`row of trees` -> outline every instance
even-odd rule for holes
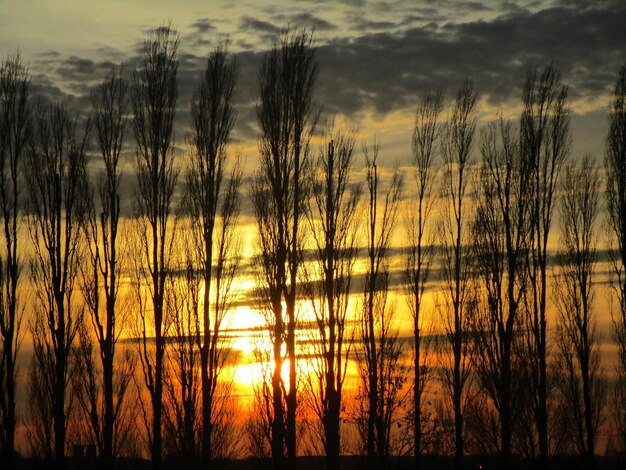
[[[235,120],[231,99],[237,71],[236,64],[220,46],[208,58],[206,71],[193,98],[191,128],[188,140],[191,158],[185,174],[186,189],[178,208],[173,205],[179,170],[174,164],[174,121],[177,103],[178,38],[169,27],[158,28],[145,43],[143,62],[129,81],[118,68],[92,94],[92,114],[82,121],[62,105],[30,100],[28,72],[18,55],[2,63],[2,195],[5,251],[2,260],[2,361],[0,365],[3,462],[11,469],[14,461],[16,362],[25,310],[18,286],[23,265],[28,258],[35,298],[29,320],[34,353],[28,376],[29,404],[29,438],[36,453],[55,458],[56,468],[64,468],[68,428],[95,446],[105,468],[111,468],[114,459],[132,440],[138,421],[144,423],[148,447],[156,469],[161,466],[164,428],[175,431],[168,436],[169,449],[195,453],[197,436],[197,397],[201,394],[202,456],[209,463],[215,439],[223,439],[225,414],[216,396],[229,394],[217,386],[226,352],[221,343],[222,322],[232,300],[229,294],[238,261],[234,230],[239,212],[240,165],[225,150]],[[133,228],[122,227],[120,192],[122,159],[130,126],[137,142],[135,168],[137,182],[133,203]],[[131,384],[143,380],[140,412],[135,414],[125,402]],[[138,339],[137,355],[125,347],[119,357],[117,342],[124,327]],[[87,169],[89,145],[93,139],[99,152],[98,177],[91,177]],[[22,212],[31,238],[32,260],[23,241]],[[125,299],[120,287],[123,280],[131,285],[135,299]],[[70,423],[79,412],[81,420],[73,429]],[[189,224],[180,240],[178,226]],[[139,360],[141,379],[134,371]],[[173,337],[172,353],[165,352]]]
[[[435,453],[434,441],[449,442],[459,469],[468,451],[498,453],[503,468],[511,467],[513,455],[539,459],[545,467],[557,444],[573,445],[591,466],[608,388],[601,364],[594,301],[601,177],[590,156],[579,166],[568,162],[570,139],[567,91],[555,66],[529,73],[522,94],[522,114],[518,124],[502,119],[487,124],[477,135],[477,93],[469,81],[461,85],[446,118],[442,92],[424,94],[417,107],[408,182],[397,166],[389,172],[378,168],[379,145],[363,148],[366,164],[364,185],[352,180],[356,142],[347,132],[324,132],[317,156],[312,145],[319,116],[313,95],[318,69],[312,37],[305,32],[287,32],[264,57],[259,74],[259,164],[250,187],[260,249],[253,261],[259,279],[255,299],[268,324],[267,380],[255,385],[256,410],[247,429],[258,449],[268,448],[276,468],[295,467],[306,422],[332,468],[338,468],[349,438],[373,469],[394,453],[412,451],[418,469],[424,452]],[[174,126],[177,103],[178,38],[169,26],[156,29],[145,42],[143,59],[129,81],[118,68],[92,94],[90,118],[82,120],[62,105],[30,100],[28,72],[18,55],[3,62],[0,74],[0,201],[3,223],[0,329],[0,448],[6,469],[13,466],[15,449],[17,356],[26,314],[33,344],[33,358],[28,374],[30,440],[34,449],[63,468],[68,441],[94,442],[105,469],[142,434],[156,469],[162,467],[163,455],[200,456],[205,466],[233,451],[234,405],[225,371],[230,352],[224,321],[233,301],[240,249],[236,230],[240,208],[241,164],[227,148],[236,117],[232,101],[238,66],[222,45],[212,52],[192,102],[187,167],[174,164]],[[616,388],[617,428],[626,446],[626,146],[626,68],[621,70],[610,109],[605,166],[612,277],[616,300],[611,310],[620,358]],[[408,239],[403,282],[413,324],[412,359],[407,362],[394,317],[396,306],[389,295],[391,240],[402,215]],[[121,215],[120,184],[128,130],[135,134],[135,184],[131,225]],[[305,303],[312,310],[311,375],[298,373],[303,330],[298,311]],[[560,245],[554,282],[548,245],[557,206],[560,212]],[[344,385],[350,362],[356,363],[360,386],[354,397],[346,396]],[[35,301],[26,304],[19,276],[28,263]],[[554,335],[548,328],[547,313],[552,301],[560,312]],[[569,436],[556,433],[556,416],[570,416]],[[137,348],[119,348],[121,331],[130,331]],[[97,149],[98,178],[87,168],[90,149]],[[363,259],[364,280],[357,283],[354,267]],[[443,393],[438,406],[432,406],[433,387]],[[432,324],[441,325],[445,333],[437,341]],[[127,402],[134,393],[141,403],[139,410]],[[483,437],[467,445],[472,431]],[[411,201],[403,212],[402,193]],[[432,292],[436,307],[425,297]]]

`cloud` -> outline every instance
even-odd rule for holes
[[[266,34],[277,34],[280,32],[280,28],[272,23],[248,16],[244,16],[242,19],[240,24],[242,28]]]
[[[351,115],[369,108],[383,114],[406,106],[425,90],[439,87],[451,93],[465,77],[473,80],[482,96],[497,107],[518,99],[528,69],[544,66],[553,61],[563,69],[565,81],[570,83],[572,98],[603,94],[608,91],[623,58],[626,42],[622,27],[626,20],[626,7],[617,10],[553,8],[533,13],[524,10],[503,15],[491,21],[479,20],[457,24],[446,23],[442,26],[416,27],[400,32],[382,32],[365,34],[355,39],[340,39],[319,48],[321,101],[332,111]]]
[[[192,29],[199,33],[205,33],[213,31],[216,29],[212,22],[207,18],[201,18],[194,21],[191,25]]]
[[[570,85],[572,99],[590,100],[610,93],[626,47],[623,25],[626,21],[626,7],[606,2],[594,7],[559,6],[542,10],[530,11],[516,4],[505,5],[503,12],[490,19],[469,19],[456,23],[437,10],[410,8],[388,25],[386,15],[379,19],[363,18],[361,31],[349,33],[313,13],[283,14],[295,23],[296,19],[309,26],[316,24],[320,70],[316,101],[330,114],[344,114],[358,127],[360,116],[369,111],[382,118],[391,111],[412,109],[417,99],[424,91],[441,88],[451,97],[462,81],[468,78],[473,80],[482,98],[495,108],[518,104],[522,85],[529,68],[542,67],[552,61],[563,68],[564,81]],[[233,37],[240,71],[234,98],[238,108],[238,119],[233,137],[238,141],[254,141],[257,133],[255,105],[257,98],[257,78],[264,47],[269,46],[280,33],[280,23],[244,16],[237,22],[243,34]],[[97,60],[75,56],[65,57],[54,50],[37,57],[33,69],[33,91],[57,99],[64,95],[73,96],[74,104],[87,103],[82,97],[102,78],[114,62],[114,50],[99,56]],[[188,50],[181,44],[181,63],[179,69],[179,89],[178,140],[182,145],[189,116],[190,99],[205,66],[207,48]],[[216,23],[206,18],[200,18],[191,23],[194,34],[207,33],[207,39],[216,35]],[[124,60],[125,70],[132,71],[141,58],[141,41]],[[463,8],[481,10],[476,4],[466,3]],[[322,31],[336,31],[336,37],[325,36]]]
[[[57,70],[58,73],[64,76],[68,76],[70,78],[79,78],[84,77],[88,78],[93,76],[94,68],[94,61],[90,59],[82,58],[76,56],[72,56],[67,59],[63,60]]]
[[[396,27],[396,23],[388,21],[377,21],[367,20],[360,16],[355,22],[355,26],[357,30],[361,31],[384,30]]]
[[[286,23],[298,27],[302,27],[311,28],[317,31],[325,31],[334,30],[337,28],[334,24],[327,21],[312,14],[307,12],[302,12],[288,17]],[[283,17],[279,17],[276,19],[283,19]]]

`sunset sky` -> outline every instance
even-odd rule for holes
[[[602,162],[607,124],[607,106],[619,68],[626,60],[626,4],[622,1],[498,1],[481,2],[433,1],[369,1],[365,0],[268,2],[190,1],[169,2],[141,0],[130,2],[0,0],[0,57],[20,51],[32,74],[32,94],[62,100],[85,115],[90,108],[89,90],[107,74],[113,64],[123,64],[129,73],[137,66],[147,32],[169,22],[180,34],[179,98],[176,143],[183,168],[190,99],[204,68],[206,57],[219,41],[228,40],[230,50],[237,55],[240,73],[235,92],[238,116],[232,138],[235,147],[243,156],[248,175],[256,168],[258,128],[256,122],[257,79],[260,59],[284,26],[314,28],[320,68],[316,99],[323,112],[322,122],[332,119],[356,132],[360,142],[380,140],[382,165],[408,164],[414,110],[420,94],[441,87],[449,101],[465,78],[473,80],[479,93],[480,120],[486,121],[500,114],[517,120],[522,86],[529,68],[542,68],[552,60],[563,69],[564,82],[570,85],[572,116],[573,155],[577,158],[590,151]],[[126,209],[130,208],[133,166],[134,142],[130,129],[126,144],[127,161],[123,183]],[[245,256],[253,254],[255,231],[249,211],[249,197],[244,195]],[[354,169],[361,171],[364,158],[358,153]]]
[[[205,67],[207,55],[223,40],[238,60],[239,75],[234,94],[238,114],[232,137],[233,148],[243,156],[246,177],[257,167],[257,141],[259,133],[255,110],[258,94],[258,72],[262,57],[285,27],[313,29],[320,71],[315,94],[316,104],[321,107],[322,126],[334,119],[336,125],[350,129],[358,137],[355,170],[362,173],[364,161],[360,144],[379,139],[382,172],[396,163],[402,166],[409,164],[415,108],[419,97],[428,91],[443,89],[447,108],[458,87],[469,78],[479,92],[479,125],[500,115],[518,120],[522,87],[529,69],[542,69],[552,61],[563,70],[563,82],[570,86],[572,153],[576,159],[589,152],[602,164],[606,134],[608,104],[620,67],[626,64],[626,0],[489,0],[480,2],[447,0],[299,0],[280,2],[265,0],[180,0],[176,1],[154,0],[0,0],[0,61],[19,50],[31,73],[31,94],[61,101],[86,116],[91,107],[89,93],[115,65],[122,64],[130,74],[140,62],[144,41],[151,30],[168,23],[180,34],[178,84],[179,96],[176,129],[177,159],[184,168],[185,138],[190,118],[190,101]],[[234,348],[245,355],[252,356],[251,328],[265,324],[245,296],[254,286],[254,274],[249,261],[255,249],[256,228],[251,216],[250,199],[244,184],[242,224],[246,262],[240,278],[240,295],[230,324]],[[133,161],[135,142],[130,127],[126,138],[123,190],[128,215],[132,187],[135,183]],[[261,377],[260,362],[241,362],[234,381],[248,385]],[[391,268],[394,294],[403,294],[398,273],[404,264],[396,245]],[[609,332],[608,295],[600,291],[599,326]],[[398,318],[402,333],[413,333],[407,312]],[[604,358],[610,366],[617,356],[613,348]],[[429,292],[426,301],[430,308],[435,302]],[[397,310],[406,311],[405,301],[399,301]],[[27,338],[24,357],[31,357]]]
[[[219,40],[228,39],[230,50],[238,55],[240,74],[235,93],[239,111],[234,136],[245,156],[248,169],[254,167],[257,130],[254,111],[258,66],[262,52],[270,46],[282,26],[315,28],[320,72],[316,97],[326,115],[359,131],[361,137],[371,139],[375,135],[380,139],[383,162],[406,161],[410,147],[412,116],[418,95],[440,86],[449,99],[465,77],[474,81],[480,94],[482,119],[490,119],[498,112],[517,117],[522,84],[529,67],[542,67],[552,60],[563,69],[564,80],[571,87],[574,154],[592,153],[602,156],[608,98],[621,64],[626,60],[626,6],[622,0],[489,1],[479,2],[436,1],[371,1],[367,0],[270,2],[266,1],[117,1],[100,2],[80,0],[58,1],[4,0],[0,2],[0,55],[4,57],[18,49],[30,66],[34,94],[67,99],[87,110],[86,92],[101,79],[114,62],[134,66],[148,30],[169,22],[180,32],[179,107],[177,144],[184,144],[184,128],[188,120],[189,98],[199,78],[206,56]]]

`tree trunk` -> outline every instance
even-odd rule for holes
[[[462,399],[461,366],[461,341],[460,332],[457,328],[458,333],[455,334],[454,356],[453,397],[454,416],[455,428],[455,456],[454,461],[456,470],[463,470],[464,445],[463,432]]]
[[[205,345],[200,349],[201,371],[202,403],[202,423],[203,427],[202,440],[202,462],[205,467],[210,468],[212,456],[211,439],[212,428],[211,417],[211,383],[208,372],[208,345],[205,337]]]
[[[288,463],[288,468],[294,470],[296,467],[296,444],[297,434],[296,411],[297,404],[296,385],[296,363],[295,340],[295,295],[287,301],[288,324],[287,345],[287,353],[289,360],[289,390],[286,398],[287,414],[286,439]],[[294,289],[295,285],[291,288]]]
[[[8,406],[5,423],[4,423],[6,435],[6,461],[7,469],[11,470],[14,465],[15,431],[16,422],[15,409],[15,364],[13,358],[13,353],[12,334],[11,336],[11,342],[4,347],[7,348],[6,380],[7,386],[7,402]]]
[[[64,339],[57,339],[59,345],[55,353],[54,405],[54,427],[55,439],[54,443],[55,449],[55,466],[56,470],[63,470],[65,467],[64,463],[65,451],[66,415],[65,414],[65,366],[66,361],[64,343]],[[60,325],[58,331],[64,332]],[[63,314],[59,313],[60,317]]]
[[[546,330],[545,305],[546,305],[546,276],[544,267],[541,273],[541,285],[542,285],[540,313],[540,335],[538,343],[539,367],[539,384],[538,396],[539,400],[538,407],[538,432],[540,456],[540,461],[542,468],[547,469],[549,456],[548,425],[547,398],[547,385]]]
[[[583,386],[584,412],[586,441],[585,463],[587,469],[593,469],[594,465],[594,457],[595,451],[594,436],[592,403],[590,377],[589,352],[589,348],[588,341],[584,341],[585,354],[581,359],[581,367]]]
[[[501,468],[506,469],[511,467],[511,440],[512,436],[511,397],[511,342],[509,338],[505,338],[504,350],[502,359],[501,394],[501,408],[500,412],[501,430]]]
[[[105,406],[105,411],[103,431],[103,451],[102,458],[103,466],[106,470],[112,468],[113,462],[113,435],[114,431],[113,386],[113,362],[114,358],[110,340],[105,340],[103,346],[103,383]],[[109,331],[108,338],[112,338],[113,332]],[[110,329],[110,321],[107,327]]]
[[[338,470],[340,467],[340,396],[335,389],[333,385],[326,391],[328,398],[328,409],[324,425],[325,429],[326,453],[327,469],[332,470]]]
[[[273,408],[274,414],[272,422],[271,448],[272,454],[272,459],[275,470],[284,470],[284,415],[282,391],[282,383],[281,372],[283,364],[281,349],[282,349],[282,323],[277,321],[275,326],[274,355],[274,368],[272,378],[272,388]]]
[[[414,449],[414,466],[415,470],[421,470],[421,410],[421,386],[420,373],[421,369],[420,360],[420,343],[421,341],[417,315],[414,320],[415,342],[414,373]],[[419,301],[416,305],[416,312],[420,311]]]
[[[155,382],[153,402],[153,437],[152,460],[154,470],[160,470],[162,466],[162,407],[163,385],[163,352],[160,345],[164,345],[164,340],[161,335],[159,330],[157,330],[156,342],[157,344],[157,349],[155,365]]]

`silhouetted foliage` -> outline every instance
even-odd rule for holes
[[[356,398],[356,418],[360,441],[367,456],[369,468],[378,468],[385,465],[395,439],[392,435],[392,426],[398,418],[398,410],[402,406],[401,392],[407,377],[401,361],[402,343],[398,337],[398,331],[393,323],[395,307],[388,303],[389,279],[388,257],[392,234],[397,217],[403,182],[397,166],[393,172],[382,203],[378,202],[380,184],[377,165],[379,147],[377,142],[371,152],[365,146],[367,194],[368,198],[367,215],[367,265],[363,291],[362,311],[358,318],[357,337],[362,349],[356,351],[360,382],[360,390]]]
[[[80,403],[90,425],[89,430],[105,469],[113,465],[113,457],[118,453],[129,433],[129,423],[117,419],[123,415],[124,400],[134,367],[134,362],[129,355],[122,356],[122,364],[116,364],[116,344],[122,329],[124,317],[119,298],[123,251],[120,238],[120,208],[121,156],[127,131],[128,83],[121,70],[113,69],[105,81],[94,90],[91,96],[94,132],[100,157],[104,167],[95,184],[95,190],[89,189],[88,212],[83,225],[86,244],[84,265],[82,269],[82,289],[86,307],[90,315],[92,329],[81,331],[81,345],[77,359],[79,372],[76,383]],[[100,360],[97,367],[92,356],[92,336],[97,343]]]
[[[340,464],[341,441],[340,426],[343,397],[343,386],[348,366],[349,346],[346,335],[347,317],[352,286],[352,276],[357,250],[357,225],[356,216],[361,190],[359,186],[351,183],[354,148],[354,139],[340,132],[329,132],[317,159],[313,174],[311,202],[307,210],[307,218],[311,229],[310,234],[315,255],[315,265],[307,273],[308,284],[305,288],[311,300],[318,336],[313,341],[313,370],[311,374],[309,392],[313,394],[311,402],[314,412],[322,427],[321,438],[326,456],[327,468],[338,469]]]
[[[617,341],[619,354],[618,381],[615,392],[616,398],[616,411],[615,416],[623,448],[626,448],[626,66],[622,66],[616,83],[613,96],[609,106],[609,128],[606,140],[605,160],[606,176],[606,195],[612,266],[610,280],[617,299],[617,306],[611,304],[611,315],[613,320],[614,332]]]
[[[256,458],[231,464],[235,468],[319,466],[421,468],[477,466],[503,468],[620,466],[626,441],[626,67],[621,68],[610,103],[605,155],[610,310],[617,354],[612,422],[606,428],[606,457],[601,457],[608,383],[600,352],[605,345],[596,317],[601,257],[596,219],[602,219],[600,199],[601,174],[588,155],[580,166],[566,166],[571,144],[567,87],[555,65],[528,72],[522,95],[519,129],[502,119],[485,124],[479,144],[481,162],[472,159],[478,118],[477,93],[468,80],[458,89],[444,121],[442,92],[426,93],[419,99],[412,131],[409,198],[406,205],[404,246],[393,246],[403,187],[402,171],[380,167],[378,144],[364,152],[368,201],[361,205],[362,184],[354,184],[354,137],[344,131],[314,134],[319,114],[313,98],[319,69],[312,32],[286,29],[262,57],[258,78],[258,166],[249,182],[259,250],[248,261],[240,214],[244,164],[230,148],[238,105],[234,93],[239,67],[223,42],[213,48],[191,101],[190,122],[176,123],[179,36],[170,25],[150,31],[131,79],[116,68],[91,91],[92,114],[85,123],[65,106],[83,106],[81,93],[64,103],[30,105],[30,75],[18,52],[0,64],[0,467],[106,468],[191,466],[214,467],[244,455]],[[135,135],[134,213],[124,214],[123,170],[128,124]],[[28,321],[33,352],[24,382],[29,402],[19,410],[21,319]],[[266,325],[229,327],[230,315],[251,305],[264,315]],[[176,165],[175,125],[188,126],[184,164]],[[239,381],[242,358],[249,359],[251,397]],[[251,359],[236,349],[242,337],[256,343]],[[395,295],[407,298],[407,317],[396,317]],[[555,205],[560,202],[559,239],[551,235]],[[87,159],[92,126],[96,138],[92,166]],[[21,278],[24,262],[31,268],[28,283]],[[195,67],[194,56],[182,56],[185,67]],[[22,449],[30,450],[32,460],[16,458]],[[256,287],[246,290],[249,275],[256,278]],[[177,186],[179,169],[185,171],[184,185]],[[391,278],[394,269],[402,273],[402,281]],[[317,159],[309,152],[320,141]]]
[[[463,432],[463,411],[466,394],[465,388],[469,377],[469,343],[468,338],[470,310],[474,304],[469,294],[469,232],[470,210],[467,199],[467,188],[470,177],[471,154],[476,125],[476,103],[477,95],[473,87],[469,82],[465,82],[458,90],[451,114],[444,127],[441,144],[441,151],[444,164],[443,175],[443,217],[439,227],[441,242],[443,246],[443,259],[442,263],[445,303],[442,314],[452,355],[452,367],[444,369],[444,386],[452,399],[454,418],[455,440],[455,466],[458,470],[462,468],[464,451]]]
[[[496,447],[500,451],[502,468],[509,468],[511,464],[513,421],[515,410],[513,400],[522,384],[515,383],[520,365],[515,348],[520,346],[519,337],[522,325],[521,311],[528,286],[527,255],[530,238],[531,182],[532,162],[528,160],[528,154],[520,151],[511,123],[501,120],[489,124],[483,129],[480,142],[482,161],[479,181],[477,185],[477,203],[475,220],[472,226],[472,234],[477,275],[479,280],[479,302],[472,320],[476,345],[473,357],[474,364],[480,383],[493,404],[498,416],[499,437]]]
[[[253,396],[250,414],[244,425],[246,436],[246,447],[247,455],[256,458],[269,458],[273,455],[271,447],[272,443],[273,406],[271,384],[272,377],[271,362],[273,351],[271,345],[272,341],[268,341],[266,345],[262,344],[261,338],[255,338],[256,343],[253,352],[254,360],[261,365],[261,378],[252,384],[253,392]]]
[[[175,247],[179,259],[172,263],[173,270],[166,284],[168,309],[171,313],[171,323],[168,335],[168,350],[166,356],[167,372],[164,379],[164,450],[166,454],[182,457],[184,462],[192,463],[195,456],[199,455],[200,421],[200,372],[196,350],[196,332],[200,325],[198,319],[201,283],[202,279],[196,269],[194,247],[190,237],[181,236],[182,242]]]
[[[105,457],[106,395],[104,388],[105,373],[102,363],[102,354],[95,349],[100,347],[94,345],[93,334],[87,325],[89,321],[82,321],[78,333],[78,343],[73,349],[72,356],[73,368],[71,377],[72,385],[73,415],[75,445],[86,446],[93,446],[104,466]],[[130,402],[129,392],[137,363],[136,357],[130,349],[125,349],[117,357],[113,366],[113,376],[111,384],[111,393],[113,398],[112,421],[112,437],[111,460],[134,455],[138,439],[136,425],[138,414]]]
[[[268,310],[273,314],[270,333],[273,342],[272,407],[272,456],[277,469],[283,466],[285,443],[290,467],[295,465],[297,434],[296,423],[297,391],[296,386],[296,322],[297,278],[300,269],[303,234],[301,223],[307,198],[305,174],[309,157],[309,142],[317,119],[313,112],[313,90],[318,70],[312,36],[307,33],[287,31],[282,35],[278,44],[265,54],[259,75],[259,101],[257,115],[261,133],[259,144],[260,167],[253,183],[252,198],[259,234],[260,252],[260,268],[262,272],[262,289]],[[286,388],[280,375],[284,359],[282,349],[284,343],[289,363],[289,384]]]
[[[36,299],[31,327],[34,353],[29,380],[31,423],[33,434],[46,442],[39,443],[46,453],[53,452],[56,469],[64,468],[67,422],[71,401],[67,399],[72,348],[82,319],[84,307],[76,302],[73,296],[79,274],[81,227],[87,212],[86,196],[87,192],[86,164],[89,124],[81,132],[78,116],[71,115],[62,104],[44,105],[40,103],[36,111],[35,133],[26,163],[25,174],[29,192],[28,227],[34,250],[31,272],[36,292]]]
[[[135,196],[136,240],[139,246],[133,259],[137,284],[138,317],[140,342],[140,358],[144,381],[150,397],[150,410],[143,409],[142,417],[148,433],[148,445],[155,470],[160,469],[163,457],[162,432],[164,359],[168,329],[171,319],[171,312],[167,311],[165,289],[169,271],[174,227],[170,220],[173,194],[178,175],[173,165],[174,151],[173,130],[177,99],[178,37],[170,26],[163,26],[150,33],[144,44],[143,60],[134,75],[132,91],[133,128],[137,145],[136,163],[137,187]]]
[[[600,337],[598,333],[594,302],[595,292],[593,281],[597,258],[596,248],[598,241],[595,227],[599,209],[599,173],[588,154],[578,169],[572,165],[566,167],[560,209],[561,216],[560,233],[561,250],[558,255],[559,275],[555,290],[556,302],[560,315],[557,331],[557,342],[559,351],[557,381],[568,416],[566,428],[576,449],[580,453],[587,468],[593,468],[596,451],[596,442],[602,418],[606,387],[604,372],[600,365],[599,346]]]
[[[561,70],[550,63],[539,76],[536,70],[528,73],[522,96],[523,109],[520,122],[520,148],[524,158],[531,162],[532,170],[530,191],[532,195],[531,210],[532,227],[528,266],[531,291],[526,306],[527,316],[525,329],[528,333],[528,357],[534,391],[533,404],[538,434],[539,451],[542,465],[546,467],[549,455],[548,404],[549,393],[547,367],[548,349],[547,323],[548,295],[548,241],[552,224],[554,204],[560,170],[569,153],[570,147],[569,112],[567,108],[568,88],[561,83]]]
[[[222,409],[226,403],[216,403],[218,390],[226,385],[218,385],[230,348],[221,338],[225,326],[223,322],[232,302],[232,287],[240,257],[240,244],[235,234],[239,212],[239,195],[241,180],[241,169],[238,157],[234,159],[228,154],[227,147],[235,120],[235,111],[232,104],[232,97],[237,74],[237,68],[234,58],[229,56],[224,46],[218,46],[208,57],[205,73],[193,99],[191,108],[192,128],[189,140],[191,151],[191,163],[187,176],[187,190],[184,198],[184,206],[191,220],[192,245],[194,250],[190,255],[199,268],[201,276],[198,280],[203,284],[202,295],[198,284],[194,290],[196,310],[194,314],[195,342],[200,352],[200,372],[202,407],[202,423],[201,446],[203,460],[207,465],[215,453],[222,454],[224,449],[216,448],[212,435],[214,428],[224,429]]]
[[[425,430],[422,425],[424,414],[424,395],[428,384],[432,376],[432,368],[428,363],[432,344],[430,340],[423,337],[427,323],[425,319],[424,293],[429,279],[433,259],[434,231],[430,228],[436,193],[434,185],[436,180],[441,125],[438,121],[443,107],[443,93],[439,91],[435,94],[426,93],[419,101],[415,115],[415,123],[412,139],[412,156],[410,161],[415,202],[411,201],[407,216],[408,247],[406,251],[406,262],[404,280],[408,306],[413,320],[414,349],[413,364],[413,449],[415,468],[421,468],[422,438]]]
[[[15,436],[16,422],[17,356],[22,338],[21,329],[23,315],[23,301],[18,296],[18,285],[21,279],[23,244],[18,236],[21,224],[21,196],[22,168],[32,129],[30,100],[29,96],[30,80],[29,73],[18,53],[0,63],[0,215],[2,219],[3,246],[0,256],[0,458],[3,468],[12,470],[14,462]]]

